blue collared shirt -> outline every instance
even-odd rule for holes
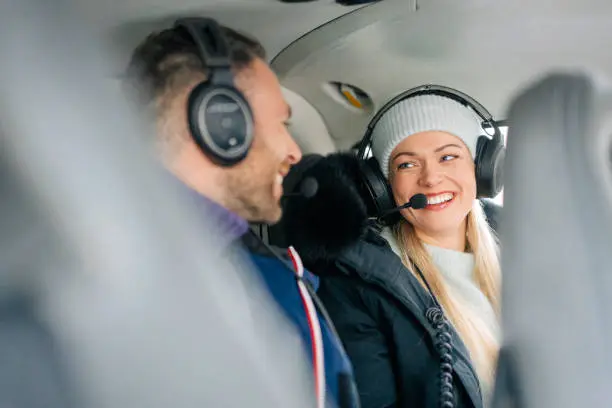
[[[308,356],[312,359],[312,346],[308,323],[299,292],[297,287],[293,270],[287,270],[286,264],[275,258],[250,252],[249,256],[270,294],[283,310],[289,319],[294,323],[304,342],[304,347]],[[325,375],[327,388],[337,405],[341,394],[351,394],[345,406],[354,407],[358,406],[351,365],[338,338],[336,338],[325,320],[319,315],[324,343],[324,356],[326,371]],[[182,187],[187,195],[193,199],[195,206],[203,212],[218,228],[227,233],[229,239],[234,241],[246,234],[249,228],[249,224],[246,220],[206,197],[181,183]],[[303,277],[316,289],[318,285],[318,278],[306,269]]]

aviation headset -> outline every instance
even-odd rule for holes
[[[234,77],[231,70],[230,47],[219,25],[215,20],[207,18],[184,18],[175,21],[175,27],[183,28],[193,40],[196,46],[201,60],[209,70],[207,79],[198,84],[191,92],[188,99],[188,121],[192,138],[201,150],[216,163],[223,166],[233,166],[246,157],[253,140],[253,120],[251,108],[243,95],[234,85]]]
[[[501,132],[497,123],[489,112],[479,103],[468,95],[454,89],[442,86],[429,84],[410,89],[398,95],[385,104],[371,120],[360,143],[357,155],[362,164],[360,167],[362,188],[364,192],[369,213],[378,218],[382,224],[390,225],[399,220],[399,213],[395,213],[389,216],[384,216],[397,207],[389,184],[381,169],[375,157],[366,158],[366,150],[371,144],[373,131],[378,122],[387,111],[401,101],[418,95],[431,94],[449,98],[465,106],[472,108],[482,120],[481,127],[492,129],[494,133],[490,135],[479,135],[475,155],[475,172],[477,187],[477,198],[495,197],[503,187],[502,174],[505,151]]]

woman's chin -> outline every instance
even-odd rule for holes
[[[452,233],[454,231],[458,231],[465,228],[466,217],[461,214],[448,211],[426,211],[418,210],[423,211],[416,216],[412,215],[406,219],[417,231],[421,231],[428,235],[436,234],[435,235]]]

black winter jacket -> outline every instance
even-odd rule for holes
[[[426,407],[437,408],[441,406],[441,356],[440,331],[430,319],[437,307],[432,298],[392,251],[384,239],[371,230],[365,238],[349,248],[339,256],[334,264],[318,271],[323,277],[318,293],[335,325],[353,365],[362,407],[367,408],[400,407]],[[452,347],[451,353],[453,370],[454,407],[482,407],[482,398],[478,379],[470,361],[468,352],[455,331],[449,327]]]
[[[271,238],[284,244],[291,244],[300,252],[307,267],[322,278],[318,294],[325,305],[353,364],[357,386],[363,408],[409,407],[436,408],[441,407],[443,374],[443,357],[451,360],[452,398],[454,407],[479,408],[483,406],[481,388],[467,350],[452,326],[441,326],[437,318],[440,314],[432,297],[405,266],[368,220],[367,209],[357,174],[358,162],[352,154],[336,154],[321,158],[308,157],[290,173],[286,180],[285,191],[292,192],[299,188],[299,181],[313,176],[320,184],[316,196],[308,200],[288,200],[284,207],[285,214],[280,224],[271,231]],[[447,349],[444,340],[443,327],[447,327],[451,345]],[[489,202],[484,210],[497,210]]]

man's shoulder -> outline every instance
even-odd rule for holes
[[[301,261],[298,254],[294,252],[292,258],[288,249],[272,245],[266,244],[255,232],[249,231],[241,237],[241,243],[246,249],[264,274],[281,272],[289,274],[293,277],[296,276],[298,265]],[[304,269],[303,278],[312,286],[316,289],[319,283],[318,277],[306,269]],[[293,258],[297,256],[297,259]]]
[[[267,244],[255,233],[250,230],[239,238],[240,243],[253,258],[258,259],[265,259],[266,264],[293,270],[291,263],[291,259],[286,249],[280,247]]]

